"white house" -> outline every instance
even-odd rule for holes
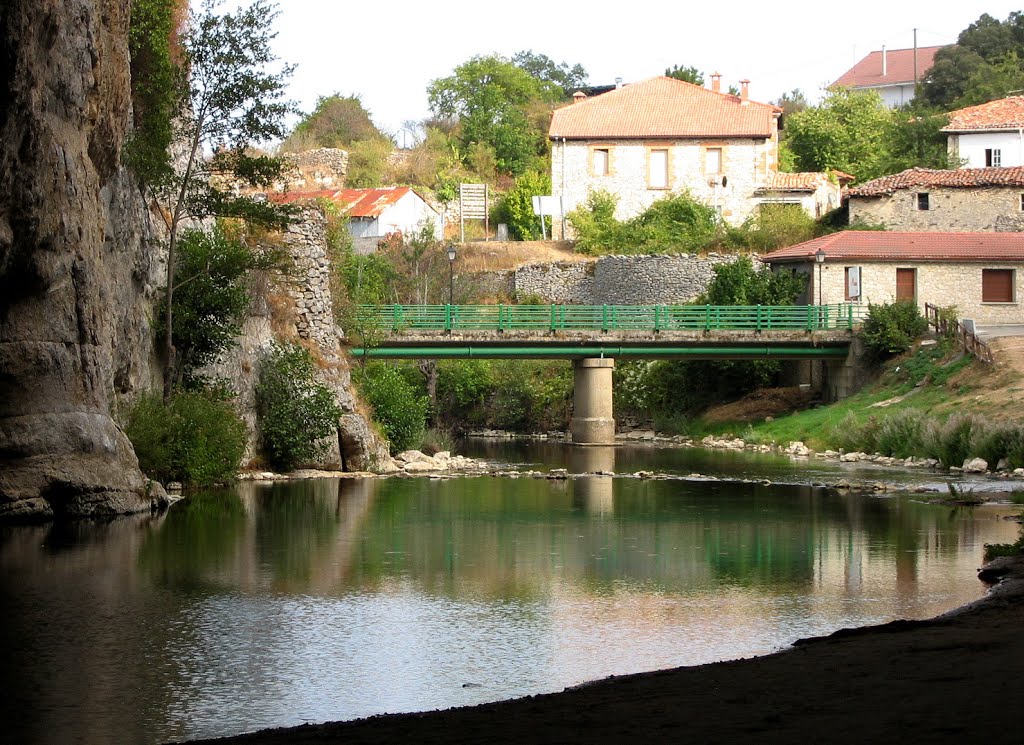
[[[389,187],[384,188],[348,189],[308,191],[292,191],[274,196],[275,201],[288,203],[305,200],[325,199],[335,204],[349,220],[349,230],[356,242],[375,246],[377,241],[391,234],[399,233],[409,235],[418,231],[426,224],[433,225],[435,238],[441,239],[443,235],[443,216],[410,187]]]
[[[1012,233],[962,233],[865,231],[847,230],[774,251],[760,257],[775,270],[790,269],[810,275],[805,301],[812,303],[888,303],[898,300],[912,300],[922,307],[927,303],[939,306],[956,306],[960,318],[970,318],[981,324],[1024,324],[1023,296],[1019,282],[1024,265],[1024,236]],[[820,264],[815,258],[820,250],[823,260]]]
[[[1024,162],[1024,96],[1011,96],[1005,98],[951,112],[948,125],[941,130],[947,134],[947,149],[952,161],[961,161],[962,166],[968,168],[1022,166]]]
[[[663,76],[627,85],[590,98],[577,92],[573,103],[554,111],[548,135],[552,143],[552,173],[553,195],[560,196],[566,213],[584,204],[591,191],[607,191],[618,198],[616,217],[624,221],[644,211],[657,199],[683,190],[716,209],[726,221],[738,225],[765,203],[789,203],[800,206],[816,217],[839,202],[839,181],[822,174],[788,174],[794,178],[778,178],[778,121],[782,111],[775,106],[749,100],[747,80],[743,80],[739,96],[720,91],[720,75],[714,74],[711,89]]]
[[[924,78],[933,65],[935,55],[941,46],[888,50],[884,47],[880,50],[871,52],[852,67],[833,83],[831,87],[841,87],[856,90],[874,90],[878,92],[886,106],[893,108],[909,103],[915,96],[916,83]]]

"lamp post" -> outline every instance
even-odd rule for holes
[[[449,305],[453,305],[454,272],[454,264],[457,254],[454,243],[448,243],[447,256],[450,263],[449,301]]]
[[[814,255],[818,270],[818,305],[822,306],[822,267],[825,261],[826,255],[824,249],[819,249]]]

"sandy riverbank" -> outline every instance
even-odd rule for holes
[[[803,641],[784,651],[765,657],[607,679],[560,693],[437,712],[376,717],[358,721],[272,730],[215,741],[223,743],[258,743],[263,745],[401,743],[605,743],[666,741],[788,743],[1020,743],[1024,737],[1019,705],[1024,693],[1024,558],[1017,558],[1000,569],[1001,580],[983,600],[935,619],[840,631],[828,637]]]

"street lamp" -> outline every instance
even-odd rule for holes
[[[449,303],[449,306],[453,304],[454,271],[454,264],[457,254],[454,243],[448,243],[447,256],[450,263]]]
[[[818,267],[818,305],[822,306],[822,267],[825,261],[826,255],[824,249],[819,249],[814,255],[816,263]]]

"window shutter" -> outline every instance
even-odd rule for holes
[[[982,269],[982,302],[1013,302],[1013,269]]]

